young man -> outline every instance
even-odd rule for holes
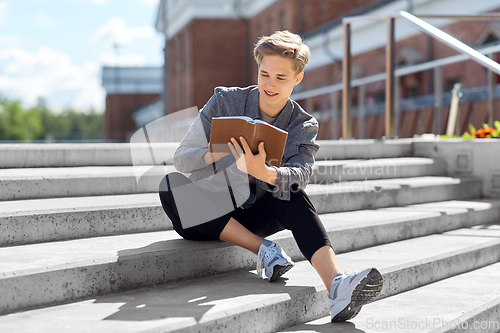
[[[164,178],[160,187],[160,198],[165,211],[172,221],[175,230],[184,238],[194,240],[218,239],[235,244],[258,254],[257,268],[258,274],[263,269],[268,280],[272,282],[293,267],[294,263],[278,245],[263,238],[284,229],[291,230],[300,250],[320,275],[328,291],[332,321],[343,321],[355,317],[362,306],[377,296],[382,287],[382,276],[374,267],[360,272],[341,272],[327,234],[313,205],[304,191],[311,175],[314,158],[319,146],[315,141],[318,130],[318,122],[297,103],[289,98],[295,86],[300,83],[304,75],[303,70],[310,58],[310,51],[298,35],[285,31],[278,31],[272,35],[261,38],[254,49],[254,56],[258,66],[258,85],[245,88],[216,88],[214,94],[201,111],[174,154],[174,165],[178,171],[191,174],[188,180],[181,173],[171,173]],[[232,173],[240,172],[248,178],[252,194],[246,202],[227,214],[191,227],[183,228],[171,188],[209,178],[220,165],[232,165]],[[208,151],[212,117],[243,115],[263,120],[288,132],[287,140],[281,165],[277,168],[265,162],[265,145],[260,142],[258,154],[253,155],[245,140],[241,136],[242,147],[233,139],[228,144],[232,154],[215,154]]]

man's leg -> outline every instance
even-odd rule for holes
[[[246,249],[256,254],[258,254],[260,244],[264,241],[264,238],[258,236],[251,232],[232,217],[221,232],[220,237],[221,240],[237,245]]]
[[[299,248],[304,255],[311,263],[322,279],[329,292],[330,308],[332,321],[342,321],[350,319],[358,314],[362,306],[370,301],[378,295],[382,288],[382,276],[378,270],[371,268],[359,272],[346,272],[340,273],[338,264],[327,234],[311,201],[303,190],[294,185],[289,202],[277,199],[268,194],[261,199],[261,211],[266,212],[265,216],[268,220],[264,228],[282,227],[291,230]],[[258,230],[258,226],[245,225],[252,231]]]
[[[291,230],[299,248],[318,273],[329,291],[333,280],[339,271],[339,266],[336,260],[335,255],[327,234],[312,203],[303,190],[299,190],[298,186],[293,184],[292,189],[291,197],[289,201],[281,200],[273,197],[270,192],[260,199],[253,208],[256,210],[251,213],[243,224],[251,231],[261,236],[265,236],[270,235],[284,229]]]
[[[312,265],[318,273],[325,285],[329,293],[333,281],[335,277],[340,271],[339,266],[337,261],[332,246],[323,246],[314,253],[310,261]]]

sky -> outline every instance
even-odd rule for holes
[[[21,101],[23,107],[29,108],[37,105],[39,97],[44,98],[48,108],[57,113],[69,107],[86,113],[92,108],[99,112],[104,112],[105,90],[101,85],[102,66],[148,66],[159,67],[163,66],[164,35],[154,30],[159,0],[0,0],[0,97]]]

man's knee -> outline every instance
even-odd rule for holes
[[[290,192],[290,197],[289,204],[290,206],[295,208],[296,209],[300,208],[311,209],[315,210],[315,208],[312,202],[308,196],[304,189],[296,184],[294,184],[293,187]]]
[[[293,207],[297,205],[301,205],[308,202],[307,194],[305,192],[298,184],[292,184],[290,188],[290,199],[288,200],[274,199],[276,203],[273,206],[277,208],[283,206],[286,208]]]

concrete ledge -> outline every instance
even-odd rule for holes
[[[159,194],[150,194],[69,198],[26,200],[0,202],[0,246],[8,246],[103,236],[168,230],[172,229],[171,221],[164,212],[159,201]]]
[[[391,158],[364,160],[317,161],[313,166],[313,171],[310,182],[315,184],[333,182],[349,181],[370,180],[430,176],[443,176],[446,172],[446,161],[438,158],[433,159],[413,157],[401,157],[397,158]]]
[[[0,174],[0,182],[2,186],[2,192],[0,192],[0,200],[19,200],[49,198],[112,195],[158,192],[159,185],[162,178],[168,173],[175,171],[174,167],[170,165],[153,167],[149,166],[82,167],[66,168],[11,169],[3,170]]]
[[[325,185],[310,184],[306,187],[306,191],[317,210],[324,213],[328,212],[356,210],[408,205],[412,204],[451,200],[466,200],[480,197],[481,183],[479,179],[472,177],[453,178],[449,177],[415,177],[357,182],[344,182]]]
[[[191,281],[110,295],[76,303],[22,313],[0,318],[0,328],[7,331],[21,324],[36,327],[38,332],[53,332],[62,327],[71,328],[76,324],[80,330],[96,332],[183,332],[192,331],[215,332],[273,332],[302,322],[324,317],[328,312],[328,302],[324,285],[309,263],[303,261],[274,284],[256,278],[253,272],[245,271],[206,278],[203,282]],[[375,266],[383,272],[384,281],[388,281],[396,288],[383,288],[381,298],[386,298],[406,290],[436,282],[454,275],[493,264],[500,259],[500,240],[492,241],[484,237],[468,237],[435,235],[339,255],[338,260],[344,270],[360,269]],[[450,264],[454,271],[449,273],[446,269]],[[367,305],[363,313],[371,313]],[[478,260],[470,260],[472,256]]]
[[[76,299],[186,279],[195,279],[242,269],[255,268],[255,255],[246,250],[220,241],[196,242],[182,240],[174,231],[85,239],[63,242],[0,248],[0,260],[2,264],[0,274],[0,294],[5,296],[0,301],[0,313],[7,313],[48,304],[71,301]],[[419,205],[401,209],[333,214],[321,217],[337,253],[356,251],[352,256],[348,253],[351,263],[356,263],[365,251],[378,256],[384,247],[390,248],[379,259],[397,255],[400,243],[415,244],[426,240],[421,236],[490,221],[497,221],[500,215],[500,202],[448,202],[439,207],[435,204],[429,206]],[[471,246],[491,241],[485,237],[456,235],[455,238],[441,235],[443,244],[437,253],[433,253],[433,258],[446,249],[446,253],[452,251],[454,246]],[[294,260],[303,259],[290,231],[283,231],[269,238],[279,243]],[[413,237],[421,237],[396,243],[383,245],[378,250],[360,249]],[[419,255],[430,254],[436,245],[420,244],[430,250],[418,250]],[[462,239],[455,245],[445,246],[446,242],[453,239]],[[389,265],[391,261],[386,260],[384,265]],[[473,233],[479,231],[466,229]],[[438,236],[426,236],[434,239]]]
[[[151,154],[149,146],[145,144],[111,143],[98,143],[96,144],[0,144],[0,155],[2,158],[0,161],[0,168],[23,168],[56,167],[99,166],[128,166],[132,165],[131,149],[134,153],[134,165],[147,165],[151,164]],[[155,159],[158,164],[166,163],[170,165],[174,152],[180,143],[177,142],[173,143],[152,143],[151,146],[154,152]]]
[[[478,177],[483,180],[482,195],[486,197],[500,197],[500,167],[498,162],[500,159],[500,139],[478,139],[470,140],[452,139],[450,140],[416,141],[414,144],[415,150],[415,156],[419,156],[431,158],[437,157],[446,159],[447,163],[447,169],[446,171],[448,175],[466,175]]]
[[[317,140],[317,143],[321,146],[316,156],[316,160],[353,159],[364,159],[385,158],[406,157],[413,156],[413,145],[414,139],[398,139],[392,140],[370,139],[355,139],[351,140]]]

